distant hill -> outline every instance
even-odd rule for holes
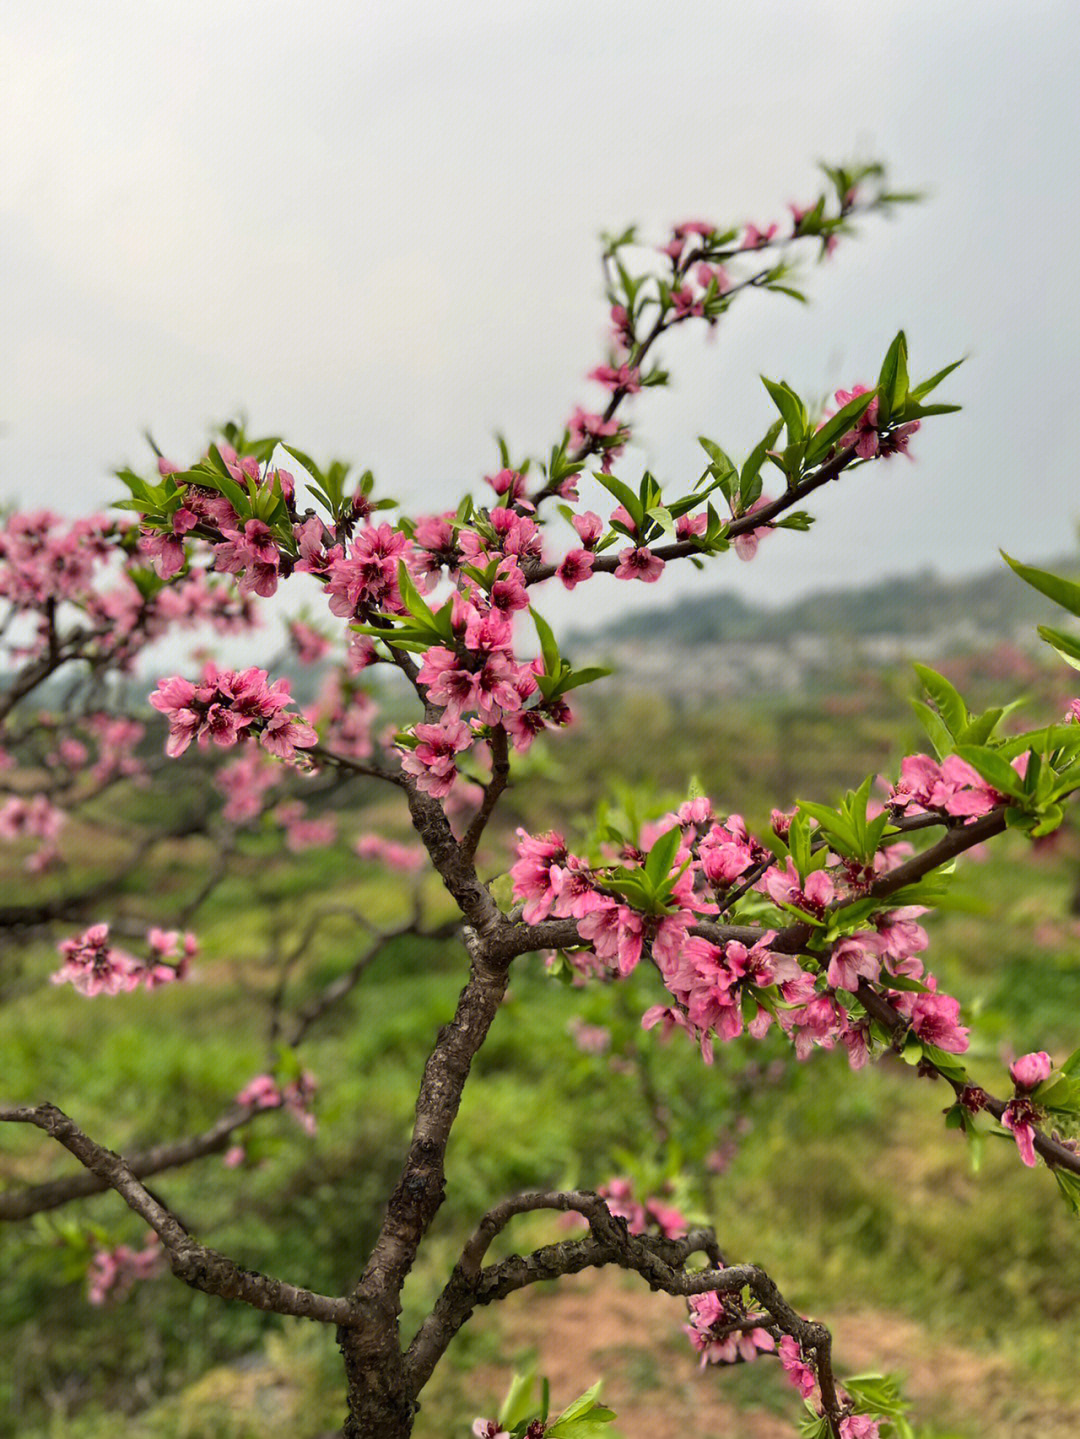
[[[817,590],[777,608],[751,603],[734,592],[722,590],[631,614],[598,629],[579,631],[570,637],[570,644],[592,650],[606,642],[686,647],[729,642],[783,644],[810,631],[829,639],[916,636],[952,630],[977,633],[988,638],[1015,638],[1018,628],[1062,618],[1062,612],[1020,580],[1002,563],[991,570],[963,580],[945,579],[929,569],[916,575],[890,577],[866,586]],[[1069,575],[1080,571],[1080,558],[1075,555],[1050,560],[1039,566]]]
[[[683,703],[705,703],[724,696],[789,696],[861,684],[868,671],[887,671],[916,658],[931,665],[982,656],[984,669],[1035,673],[1049,653],[1035,632],[1039,622],[1070,623],[1064,613],[1002,565],[968,579],[944,579],[932,571],[886,579],[858,588],[820,590],[778,607],[757,606],[732,592],[721,591],[630,614],[604,627],[571,635],[563,648],[577,664],[600,662],[615,671],[612,683],[625,689],[680,696]],[[1038,566],[1071,576],[1080,571],[1080,560],[1073,554]]]

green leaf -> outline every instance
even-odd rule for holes
[[[962,745],[957,747],[955,754],[973,767],[990,786],[1002,794],[1021,801],[1026,798],[1023,781],[1019,775],[997,751],[982,747]]]
[[[535,1371],[531,1369],[525,1373],[515,1373],[505,1398],[498,1412],[498,1422],[501,1427],[510,1429],[531,1417],[533,1406],[532,1398],[535,1381]]]
[[[593,683],[611,674],[612,669],[596,666],[592,666],[576,670],[571,670],[559,681],[559,694],[565,693],[587,684]]]
[[[644,517],[643,507],[639,498],[626,484],[613,476],[599,472],[594,472],[594,478],[605,488],[621,503],[633,520],[638,529],[642,528]]]
[[[308,472],[324,491],[329,491],[328,479],[323,473],[320,468],[310,456],[300,449],[283,443],[282,448]]]
[[[908,390],[907,351],[905,334],[901,329],[887,351],[878,379],[879,406],[878,413],[878,425],[883,426],[887,424],[895,411],[902,407],[906,399]]]
[[[1070,581],[1046,571],[1022,564],[1001,550],[1002,556],[1016,574],[1028,584],[1074,615],[1080,616],[1080,584]]]
[[[761,375],[762,381],[778,409],[787,429],[789,443],[798,443],[805,432],[807,421],[806,407],[796,393],[784,382],[777,383]]]
[[[587,1390],[561,1412],[556,1419],[556,1424],[583,1417],[596,1407],[596,1403],[603,1381],[597,1381]]]
[[[756,492],[751,496],[755,481],[758,481],[759,473],[769,450],[773,448],[781,430],[785,426],[782,417],[772,425],[744,463],[740,477],[740,512],[745,512],[760,493],[760,482]]]
[[[910,698],[909,703],[929,737],[939,759],[943,759],[952,749],[954,740],[939,715],[921,700]]]
[[[915,662],[913,666],[927,693],[933,701],[950,734],[957,738],[968,721],[968,711],[961,697],[955,688],[944,676],[924,665]]]
[[[941,381],[961,365],[965,361],[961,359],[948,365],[910,391],[909,399],[919,403],[923,398],[939,385]]]
[[[956,736],[964,744],[984,745],[992,735],[1005,711],[1001,706],[986,710],[982,715],[972,717]]]
[[[796,511],[790,513],[783,518],[772,521],[773,528],[783,528],[803,532],[808,531],[815,520],[809,513],[802,511]]]
[[[817,820],[821,832],[835,843],[832,846],[848,857],[855,858],[859,856],[860,844],[854,828],[846,818],[825,805],[798,799],[796,802],[800,811]]]
[[[1080,1217],[1080,1177],[1056,1167],[1052,1170],[1060,1191],[1065,1201],[1076,1215]]]
[[[190,483],[214,489],[226,497],[240,518],[245,519],[251,516],[252,512],[249,497],[243,488],[227,474],[223,474],[214,469],[196,469],[172,476],[178,481],[186,484]]]
[[[419,622],[421,628],[439,633],[432,611],[416,587],[403,560],[398,562],[398,585],[402,600],[409,614]]]
[[[851,400],[817,430],[810,441],[805,458],[806,466],[818,465],[841,438],[856,425],[876,398],[876,392],[870,391]]]
[[[561,657],[552,629],[537,611],[530,606],[530,611],[539,640],[547,674],[557,676],[561,667]]]
[[[1047,626],[1037,626],[1037,632],[1044,641],[1051,645],[1063,660],[1075,669],[1080,669],[1080,640],[1065,633]]]
[[[959,412],[963,408],[958,405],[937,403],[925,406],[908,400],[892,417],[894,422],[908,422],[912,420]]]
[[[680,827],[676,825],[661,835],[650,850],[645,862],[644,869],[655,891],[662,883],[668,876],[682,840]]]
[[[765,286],[767,290],[784,294],[804,304],[809,304],[808,297],[801,291],[787,285],[775,282],[771,282]]]

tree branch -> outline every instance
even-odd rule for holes
[[[497,725],[492,728],[490,743],[492,758],[492,768],[491,779],[485,787],[482,803],[469,825],[460,843],[460,849],[464,858],[471,862],[475,859],[476,850],[488,821],[508,783],[510,772],[510,764],[507,734],[503,725]]]
[[[678,1238],[629,1234],[625,1220],[614,1217],[601,1196],[587,1191],[567,1192],[535,1191],[506,1199],[482,1217],[431,1312],[422,1323],[406,1353],[405,1364],[411,1394],[419,1393],[453,1338],[478,1306],[488,1304],[528,1285],[611,1263],[643,1275],[651,1289],[685,1297],[710,1291],[735,1296],[747,1288],[780,1332],[794,1336],[803,1350],[814,1354],[825,1411],[835,1426],[840,1411],[831,1364],[831,1336],[825,1327],[807,1320],[791,1308],[771,1278],[755,1265],[724,1266],[713,1229],[697,1228]],[[545,1209],[580,1213],[589,1223],[590,1237],[546,1245],[526,1256],[515,1255],[484,1268],[479,1267],[493,1239],[516,1214]],[[686,1259],[698,1252],[706,1254],[708,1268],[686,1271]],[[733,1329],[743,1327],[741,1320],[733,1320]]]
[[[360,1321],[358,1312],[347,1300],[313,1293],[264,1274],[239,1268],[231,1259],[194,1240],[177,1218],[146,1190],[123,1158],[92,1141],[59,1109],[48,1103],[36,1106],[0,1106],[0,1121],[32,1124],[43,1130],[75,1156],[107,1188],[115,1190],[128,1206],[156,1232],[169,1256],[173,1273],[194,1288],[228,1299],[237,1299],[263,1311],[296,1316],[345,1327],[356,1327]]]

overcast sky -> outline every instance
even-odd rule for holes
[[[586,590],[591,617],[712,584],[764,600],[925,566],[967,573],[994,564],[998,545],[1034,559],[1066,549],[1080,517],[1075,471],[1080,298],[1077,276],[1080,11],[1074,0],[942,4],[940,0],[679,0],[336,3],[66,3],[8,0],[0,19],[0,185],[2,192],[0,491],[4,499],[76,512],[118,498],[112,467],[145,463],[144,427],[178,460],[196,456],[213,421],[245,409],[253,428],[374,470],[382,489],[426,510],[445,508],[496,465],[491,433],[502,428],[516,453],[546,449],[575,404],[602,398],[583,375],[604,356],[597,232],[635,221],[659,241],[667,224],[690,217],[761,224],[816,194],[816,161],[881,156],[898,187],[928,190],[926,205],[863,223],[861,236],[808,275],[811,308],[757,294],[738,304],[714,344],[698,329],[671,338],[674,387],[633,402],[640,446],[620,472],[636,481],[643,461],[674,486],[697,478],[702,431],[739,457],[760,435],[773,413],[757,375],[783,376],[809,397],[874,376],[891,336],[904,325],[916,378],[966,353],[970,359],[940,394],[966,410],[925,426],[905,459],[867,468],[819,499],[814,533],[772,537],[751,566],[727,556],[701,577],[688,570],[664,590],[597,580]],[[565,620],[573,604],[553,596],[544,607]]]

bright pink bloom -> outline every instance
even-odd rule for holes
[[[778,225],[774,222],[769,225],[766,230],[762,231],[752,224],[747,224],[742,242],[742,249],[756,249],[763,246],[777,234]]]
[[[1036,1130],[1034,1121],[1040,1116],[1038,1111],[1026,1098],[1014,1098],[1006,1107],[1001,1119],[1002,1125],[1013,1133],[1022,1161],[1027,1167],[1035,1167],[1037,1162],[1034,1146]]]
[[[106,923],[91,926],[79,937],[61,941],[58,948],[65,964],[50,977],[54,984],[70,982],[77,991],[89,998],[102,993],[112,995],[137,989],[143,975],[143,967],[129,955],[111,947],[108,941],[109,927]]]
[[[1049,1077],[1052,1065],[1049,1055],[1044,1051],[1028,1053],[1016,1060],[1010,1067],[1010,1074],[1018,1091],[1023,1090],[1030,1091],[1036,1088]]]
[[[455,754],[471,746],[473,737],[468,727],[460,721],[447,721],[436,724],[417,724],[413,730],[419,742],[415,748],[403,750],[402,770],[415,777],[417,788],[439,798],[449,795],[458,773],[454,759]]]
[[[613,391],[619,391],[629,394],[636,394],[641,390],[640,373],[637,368],[624,364],[615,368],[608,365],[600,365],[590,372],[588,377],[597,381]]]
[[[853,992],[857,990],[860,980],[864,978],[872,982],[878,979],[881,965],[879,937],[875,934],[865,932],[841,938],[832,949],[827,972],[829,986]]]
[[[690,1324],[684,1327],[694,1348],[702,1354],[702,1368],[708,1363],[734,1363],[740,1358],[747,1363],[753,1361],[759,1352],[773,1352],[776,1347],[774,1339],[764,1328],[758,1327],[748,1330],[732,1330],[732,1326],[741,1322],[746,1317],[730,1296],[721,1296],[713,1291],[689,1297]]]
[[[567,553],[556,571],[557,576],[566,589],[571,591],[580,583],[588,579],[592,574],[596,557],[587,549],[576,549]]]
[[[463,713],[473,708],[475,704],[477,681],[475,675],[463,668],[459,658],[453,651],[437,646],[425,652],[418,677],[419,682],[427,688],[429,702],[445,707],[445,715],[450,720],[460,719]]]
[[[676,534],[678,539],[683,540],[698,536],[703,535],[708,527],[708,516],[705,512],[696,515],[686,514],[679,516],[676,522]]]
[[[571,445],[577,450],[602,450],[610,456],[616,456],[621,450],[622,446],[616,441],[622,427],[616,419],[606,420],[601,414],[588,413],[577,407],[572,414],[568,423]]]
[[[592,511],[572,515],[571,522],[585,548],[590,549],[594,548],[604,532],[604,525],[600,516]],[[1080,699],[1075,702],[1080,707]]]
[[[737,557],[741,560],[747,562],[755,558],[760,541],[772,532],[774,526],[767,524],[736,536],[733,543]],[[762,495],[746,511],[746,515],[752,515],[772,503],[769,497]]]
[[[782,1364],[789,1378],[804,1399],[810,1397],[816,1389],[816,1377],[813,1369],[805,1361],[797,1341],[791,1335],[784,1335],[779,1342],[778,1353]]]
[[[880,1439],[880,1421],[867,1415],[859,1414],[854,1414],[846,1417],[840,1421],[840,1433],[841,1439]]]
[[[646,547],[635,548],[631,547],[619,552],[619,563],[615,571],[615,578],[627,580],[638,579],[648,583],[656,582],[665,568],[665,562]]]
[[[968,1030],[959,1024],[960,1005],[956,999],[947,995],[931,992],[916,994],[911,1004],[911,1016],[912,1028],[919,1037],[941,1049],[951,1053],[964,1053],[968,1047]]]

